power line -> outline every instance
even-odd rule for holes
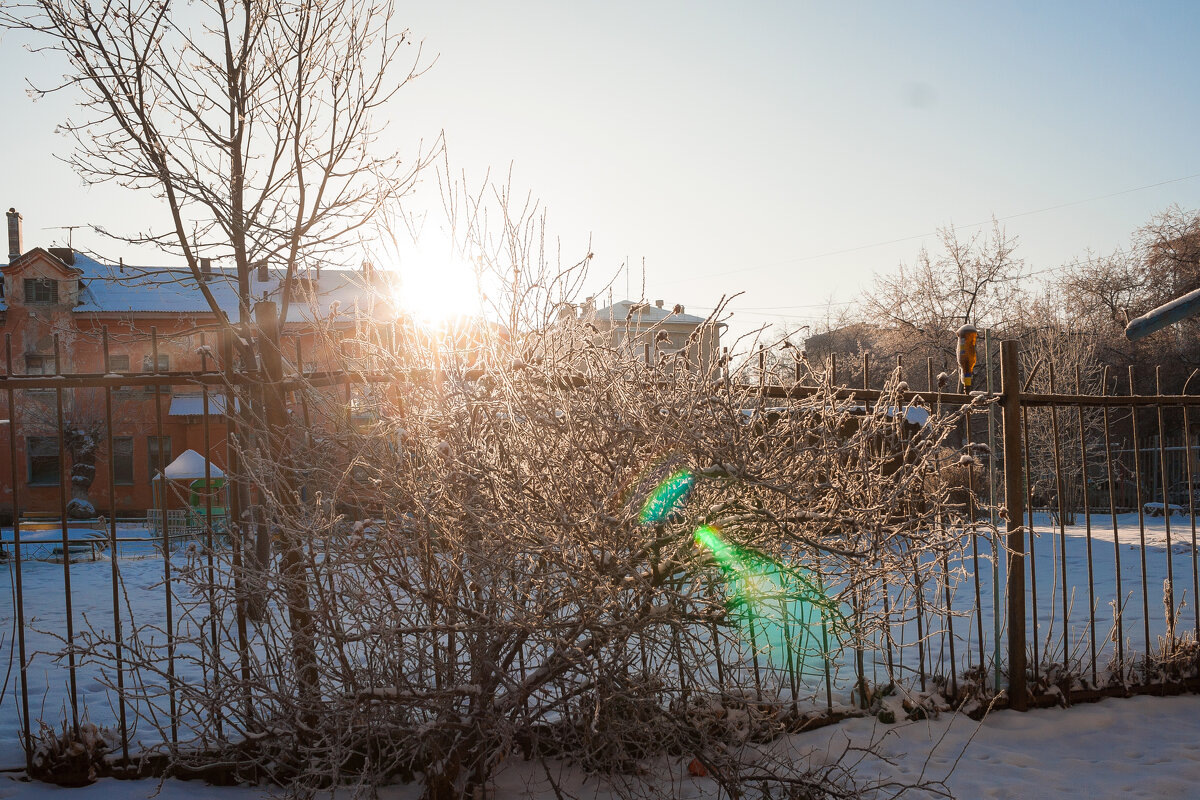
[[[810,255],[770,262],[758,266],[721,271],[699,276],[691,276],[661,282],[665,284],[678,283],[686,280],[691,281],[732,274],[742,274],[780,266],[799,263],[922,239],[935,235],[937,230],[919,234]],[[1200,172],[1184,176],[1046,207],[1025,211],[955,227],[956,229],[965,230],[982,226],[994,222],[1001,222],[1084,204],[1194,179],[1200,177]]]

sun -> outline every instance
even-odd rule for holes
[[[482,299],[476,270],[464,260],[444,255],[439,256],[416,250],[389,267],[394,274],[391,291],[391,298],[397,309],[420,321],[436,325],[463,317],[476,317],[482,314]]]

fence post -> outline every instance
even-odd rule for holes
[[[1005,505],[1008,540],[1007,574],[1009,675],[1008,680],[1009,708],[1021,711],[1027,710],[1026,677],[1025,539],[1024,478],[1022,470],[1022,457],[1020,383],[1018,368],[1018,346],[1015,340],[1001,342],[1001,384],[1003,400],[1003,446],[1005,489]]]

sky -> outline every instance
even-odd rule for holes
[[[517,193],[539,197],[567,260],[595,253],[588,291],[616,298],[644,296],[704,314],[722,295],[743,292],[732,304],[737,330],[764,323],[816,324],[870,287],[873,277],[912,259],[942,225],[973,233],[995,216],[1020,243],[1018,254],[1041,276],[1090,250],[1109,252],[1165,207],[1200,208],[1199,103],[1192,38],[1200,26],[1200,3],[1061,3],[541,2],[461,2],[403,4],[396,13],[422,45],[433,68],[403,89],[384,139],[401,150],[445,131],[452,165],[473,177],[512,175]],[[85,188],[59,159],[72,145],[54,129],[71,109],[66,96],[29,100],[21,76],[52,77],[60,68],[7,34],[0,38],[1,100],[7,112],[0,143],[8,158],[0,204],[23,212],[27,243],[67,243],[67,226],[96,224],[115,229],[162,215],[153,197],[110,186]],[[114,254],[113,246],[82,227],[71,234],[76,245]]]

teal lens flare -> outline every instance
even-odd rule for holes
[[[688,469],[681,469],[673,473],[657,486],[645,502],[639,515],[640,523],[644,526],[660,524],[670,517],[691,491],[695,482],[695,476]]]
[[[696,544],[709,552],[724,576],[728,608],[743,637],[757,651],[765,650],[778,667],[821,670],[826,650],[826,639],[829,633],[840,629],[843,619],[836,606],[810,577],[806,570],[785,565],[757,551],[728,542],[717,529],[705,526],[696,530],[694,537]],[[826,627],[822,621],[827,619],[836,624]]]

